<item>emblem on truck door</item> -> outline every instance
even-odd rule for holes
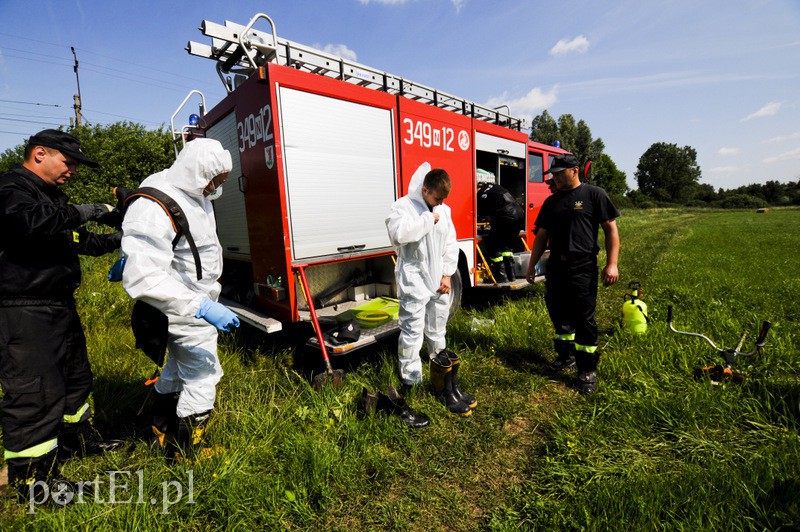
[[[274,145],[270,144],[264,148],[266,167],[271,170],[274,165]]]

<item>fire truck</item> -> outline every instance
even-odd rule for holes
[[[218,139],[233,157],[233,167],[223,194],[214,204],[224,263],[222,300],[245,321],[269,333],[299,322],[311,322],[322,350],[335,354],[350,351],[397,332],[394,266],[395,257],[384,222],[394,201],[406,193],[412,174],[424,163],[446,169],[454,183],[446,202],[450,206],[459,244],[458,270],[453,277],[452,316],[465,289],[497,288],[479,245],[486,229],[476,210],[476,172],[481,171],[511,192],[526,211],[526,224],[515,251],[515,261],[523,274],[533,241],[532,226],[543,201],[550,194],[543,175],[555,155],[568,153],[560,148],[528,141],[521,119],[406,79],[278,37],[272,18],[260,12],[245,25],[202,21],[200,30],[212,43],[188,42],[188,53],[212,60],[228,95],[207,112],[203,94],[192,90],[172,116],[171,125],[177,148],[194,136]],[[321,328],[343,317],[357,317],[363,330],[359,341],[337,346],[323,337]],[[201,99],[199,114],[193,114],[188,125],[176,129],[175,118],[190,98],[198,93]],[[528,283],[522,277],[504,289],[520,288]]]

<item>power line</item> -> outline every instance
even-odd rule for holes
[[[38,63],[46,63],[55,65],[68,67],[69,65],[53,61],[40,59],[34,59]],[[31,61],[32,59],[28,57],[20,56],[12,54],[4,54],[3,57],[25,59],[23,60]]]
[[[177,93],[182,93],[187,90],[199,88],[188,84],[195,82],[201,83],[204,88],[210,89],[210,83],[208,79],[204,80],[190,78],[170,71],[160,70],[149,65],[143,65],[124,59],[120,59],[81,48],[74,48],[82,53],[86,53],[113,61],[116,64],[126,64],[147,70],[151,75],[139,75],[134,72],[108,67],[90,62],[82,61],[83,70],[122,81],[136,83],[153,87],[160,90],[166,90]],[[49,59],[60,59],[58,54],[45,54],[21,49],[5,47],[2,49],[26,54],[22,56],[16,56],[12,54],[6,54],[5,57],[15,57],[29,61],[35,61],[39,63],[48,63],[64,67],[70,66],[67,62],[57,62]],[[49,46],[56,47],[60,50],[68,47],[64,45],[12,34],[5,32],[0,32],[0,36],[7,36]],[[84,113],[88,111],[92,113],[106,115],[140,123],[145,123],[153,125],[162,124],[166,121],[157,122],[150,120],[137,119],[125,116],[102,112],[83,109]],[[24,105],[56,107],[64,109],[68,106],[62,105],[0,99],[0,102],[4,102]],[[151,76],[155,72],[178,78],[184,83],[171,82],[168,78],[161,79]]]
[[[75,49],[81,52],[111,60],[115,63],[124,63],[154,72],[157,72],[179,78],[186,81],[192,81],[205,83],[208,81],[197,78],[189,78],[183,75],[170,71],[157,69],[149,65],[145,65],[103,54],[86,49],[75,47]],[[15,35],[3,32],[0,32],[0,34],[18,39],[22,39],[61,48],[66,48],[66,46],[61,44],[52,43]],[[42,54],[25,50],[4,47],[5,50],[11,50],[46,57],[52,57],[46,54]],[[103,68],[109,68],[98,65],[94,65]],[[60,63],[52,63],[55,64],[62,64]]]
[[[29,114],[23,114],[3,112],[0,115],[1,116],[16,116],[29,118],[52,119],[59,119],[64,118],[61,116],[56,116],[40,115],[32,116]]]
[[[64,106],[57,104],[52,104],[32,102],[18,101],[14,100],[0,99],[0,102],[12,103],[21,104],[41,106],[61,107],[65,107]]]
[[[51,125],[55,122],[52,121],[48,122],[44,122],[28,120],[19,119],[7,118],[0,116],[0,120],[28,123],[35,124]]]

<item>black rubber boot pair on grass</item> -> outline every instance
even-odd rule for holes
[[[470,416],[474,407],[478,406],[475,397],[462,391],[458,384],[458,373],[460,365],[460,359],[456,353],[447,349],[443,349],[431,357],[430,364],[430,375],[435,395],[445,404],[450,412],[463,416]]]

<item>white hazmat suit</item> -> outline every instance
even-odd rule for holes
[[[425,337],[430,354],[445,348],[446,325],[449,312],[451,295],[438,292],[443,275],[451,276],[457,271],[458,247],[450,208],[443,204],[430,208],[423,199],[422,188],[425,175],[432,169],[429,163],[423,163],[412,176],[408,194],[394,202],[386,222],[390,240],[398,255],[395,271],[399,300],[399,314],[400,334],[398,344],[399,368],[400,378],[406,384],[411,385],[422,381],[422,365],[419,353]],[[439,221],[434,223],[434,212],[439,215]]]
[[[168,216],[156,202],[142,198],[132,203],[125,214],[121,249],[127,260],[122,277],[124,289],[132,298],[146,302],[164,313],[169,319],[168,359],[154,388],[160,394],[180,393],[177,405],[177,415],[182,418],[209,411],[213,408],[217,384],[223,373],[216,351],[218,331],[216,327],[195,316],[203,298],[217,301],[221,288],[218,280],[222,272],[222,250],[218,239],[212,202],[202,194],[204,189],[216,175],[232,171],[231,156],[218,141],[210,139],[196,139],[186,144],[171,167],[150,176],[141,183],[141,187],[151,187],[161,190],[177,202],[184,212],[202,262],[202,280],[197,279],[195,262],[186,238],[181,238],[174,249],[172,243],[176,233]]]

